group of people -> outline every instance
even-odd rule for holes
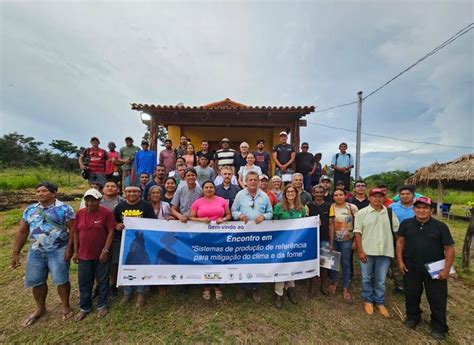
[[[119,183],[113,176],[102,176],[92,169],[95,155],[89,151],[89,189],[85,192],[81,207],[75,214],[72,208],[56,199],[57,187],[50,182],[41,182],[36,189],[38,203],[28,206],[24,212],[13,250],[12,267],[19,267],[21,250],[29,237],[30,245],[26,267],[25,287],[32,289],[38,309],[24,320],[24,326],[31,325],[44,314],[48,272],[52,277],[62,302],[63,318],[67,319],[73,316],[69,301],[69,263],[71,259],[79,265],[78,278],[80,297],[80,309],[75,320],[81,320],[91,312],[93,298],[98,295],[97,310],[100,315],[107,315],[108,299],[118,296],[117,276],[124,217],[156,218],[169,220],[224,223],[230,221],[254,222],[263,226],[266,220],[294,219],[311,216],[320,216],[320,247],[341,253],[342,299],[352,301],[351,282],[354,276],[353,257],[354,251],[359,259],[364,312],[370,315],[376,310],[385,317],[390,317],[385,302],[386,279],[390,268],[396,292],[405,295],[407,318],[404,325],[413,329],[421,320],[420,300],[424,285],[431,309],[431,336],[443,340],[448,330],[446,320],[447,278],[454,259],[453,241],[448,228],[445,224],[431,217],[431,199],[415,194],[414,186],[409,185],[400,187],[396,203],[387,197],[387,187],[382,184],[368,190],[364,180],[356,180],[352,194],[350,190],[350,173],[353,163],[345,143],[341,144],[331,163],[336,181],[322,174],[314,185],[313,176],[323,173],[320,164],[308,150],[308,144],[302,143],[302,152],[296,154],[292,145],[287,143],[287,132],[281,132],[279,145],[273,148],[272,158],[264,149],[264,140],[257,141],[257,150],[250,154],[247,142],[240,145],[240,154],[230,148],[230,142],[226,137],[221,141],[222,149],[211,153],[206,140],[198,153],[183,135],[179,148],[172,149],[172,142],[167,140],[159,156],[150,158],[154,165],[149,177],[135,185],[129,177],[121,197]],[[325,295],[335,294],[339,289],[339,272],[321,268],[320,279],[314,278],[308,280],[308,294],[313,297],[319,289]],[[274,283],[273,305],[279,309],[283,307],[286,295],[291,303],[299,303],[294,281]],[[137,295],[136,306],[145,306],[148,288],[144,286],[125,286],[121,304],[130,304],[134,291]],[[235,299],[240,302],[249,294],[255,303],[261,303],[260,284],[240,284]],[[148,151],[146,142],[133,158],[125,159],[121,152],[114,161],[136,167],[140,174],[149,154],[140,156],[139,152]],[[221,285],[205,285],[202,291],[202,298],[221,300],[224,294]],[[438,279],[431,279],[424,264],[446,259]],[[270,159],[275,163],[275,175],[270,178]],[[93,148],[98,149],[98,138],[91,138]]]

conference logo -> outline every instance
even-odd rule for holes
[[[148,280],[152,279],[152,276],[150,275],[145,275],[140,278],[143,280]]]
[[[132,281],[138,278],[136,276],[128,275],[127,276],[123,276],[123,279],[126,280]]]

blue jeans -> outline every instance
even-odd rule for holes
[[[62,285],[69,282],[69,272],[70,262],[64,260],[64,255],[67,247],[49,251],[37,250],[30,248],[28,253],[25,271],[25,279],[24,284],[26,288],[35,287],[47,283],[48,273],[51,273],[53,285]]]
[[[282,171],[277,167],[275,167],[275,175],[276,175],[280,177],[282,176]],[[292,169],[287,169],[284,174],[293,174],[294,172],[294,170]]]
[[[134,290],[136,289],[137,293],[142,294],[146,293],[145,292],[146,286],[142,285],[138,286],[124,286],[124,295],[128,295],[128,296],[132,295]]]
[[[308,174],[304,175],[303,176],[303,185],[305,190],[311,193],[311,182],[312,176]]]
[[[98,310],[107,307],[108,301],[109,279],[110,260],[104,263],[100,263],[98,259],[93,260],[80,260],[78,268],[78,279],[80,295],[80,305],[81,311],[88,313],[92,310],[92,295],[94,280],[96,280],[98,284],[99,299],[97,305]]]
[[[367,255],[367,262],[361,262],[362,298],[363,296],[364,301],[378,305],[383,305],[385,302],[385,282],[390,264],[391,258],[386,256],[371,256]]]
[[[352,240],[338,241],[334,240],[333,245],[333,250],[341,253],[341,264],[340,266],[342,270],[343,276],[343,288],[350,288],[351,282],[351,278],[350,265],[352,245]],[[338,272],[330,269],[329,274],[330,279],[334,283],[338,283]]]

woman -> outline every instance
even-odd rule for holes
[[[167,177],[164,182],[164,189],[165,193],[161,196],[161,200],[170,204],[175,192],[177,188],[177,184],[175,178],[173,177]]]
[[[150,188],[149,193],[149,199],[153,207],[155,213],[158,219],[174,220],[174,218],[171,214],[171,207],[169,203],[161,200],[162,192],[161,187],[155,185]]]
[[[186,148],[186,154],[181,157],[184,158],[187,168],[192,168],[196,166],[197,165],[197,161],[195,153],[195,149],[193,144],[188,144]]]
[[[325,188],[319,184],[313,187],[312,190],[314,201],[308,204],[309,212],[309,216],[320,216],[320,229],[319,236],[320,248],[329,248],[329,243],[334,242],[329,232],[329,211],[332,204],[324,200]],[[326,294],[328,293],[324,290],[324,285],[329,272],[326,268],[320,267],[320,289],[321,293]],[[309,278],[309,287],[308,292],[311,298],[316,295],[316,283],[317,277]]]
[[[215,195],[215,186],[213,182],[209,181],[205,181],[202,186],[203,193],[203,197],[199,198],[191,205],[191,209],[189,215],[189,220],[207,223],[214,220],[218,224],[231,220],[232,216],[229,208],[228,203],[225,199]],[[205,285],[202,296],[206,300],[210,300],[211,296],[211,285]],[[220,285],[214,285],[216,300],[221,300],[223,296]]]
[[[263,174],[260,167],[254,164],[255,162],[255,158],[253,154],[254,153],[248,153],[246,159],[247,164],[244,166],[240,167],[239,171],[238,172],[238,180],[239,184],[242,189],[246,187],[245,181],[247,173],[250,171],[256,171],[259,176]]]
[[[282,201],[282,197],[283,191],[281,190],[282,184],[282,178],[276,175],[271,178],[271,187],[270,191],[276,196],[279,203]]]
[[[352,299],[352,295],[350,291],[350,281],[351,277],[350,266],[353,236],[354,217],[359,210],[356,206],[345,201],[345,192],[342,190],[335,190],[333,194],[334,203],[331,205],[329,214],[330,220],[329,225],[330,237],[334,239],[332,243],[331,242],[328,249],[337,251],[341,253],[341,267],[343,274],[343,298],[347,303]],[[338,272],[331,270],[329,274],[331,282],[329,286],[329,292],[333,294],[337,291],[338,276]]]
[[[273,218],[274,220],[293,219],[302,218],[308,216],[308,211],[306,207],[302,205],[298,191],[291,185],[287,185],[283,192],[282,202],[276,205],[274,209]],[[295,291],[295,281],[287,281],[285,282],[279,282],[275,283],[275,294],[273,303],[275,307],[279,309],[282,308],[283,302],[283,298],[285,290],[291,303],[295,304],[299,303]]]

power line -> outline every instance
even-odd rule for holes
[[[470,23],[470,24],[466,26],[460,30],[448,39],[433,49],[423,57],[419,59],[415,62],[386,82],[371,92],[362,99],[364,100],[373,95],[395,80],[408,71],[429,57],[433,55],[465,34],[474,28],[474,23]],[[351,102],[345,103],[338,105],[333,106],[319,110],[316,110],[315,113],[322,112],[329,110],[347,106],[352,105],[357,103],[357,101],[353,101]]]
[[[455,148],[470,149],[474,149],[474,147],[470,146],[466,146],[448,145],[442,144],[423,141],[418,141],[407,139],[403,139],[390,136],[387,136],[369,133],[365,132],[360,132],[363,134],[369,136],[388,139],[399,141],[420,144],[434,145],[437,146]],[[356,130],[352,130],[350,129],[332,126],[313,122],[307,121],[307,123],[332,129],[340,130],[353,133],[357,131]]]

